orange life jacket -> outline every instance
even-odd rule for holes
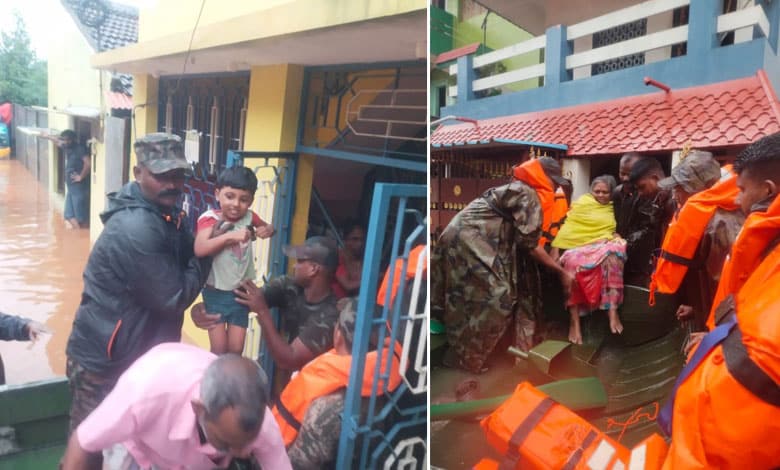
[[[777,468],[780,464],[780,388],[780,294],[780,248],[777,243],[780,232],[780,197],[777,197],[766,212],[755,212],[749,215],[732,248],[729,276],[722,278],[721,283],[733,302],[736,325],[725,341],[714,347],[678,388],[673,411],[672,442],[664,469],[691,468]],[[724,310],[722,306],[712,309],[720,313]]]
[[[562,188],[559,187],[556,191],[554,195],[553,213],[552,220],[549,230],[549,234],[553,237],[545,242],[550,244],[558,233],[565,220],[569,209],[569,205],[565,193]]]
[[[728,211],[740,210],[740,206],[736,202],[739,190],[736,184],[737,174],[732,174],[730,166],[724,168],[730,173],[713,186],[690,197],[683,206],[667,230],[661,249],[661,253],[650,284],[649,305],[655,305],[655,292],[669,294],[677,292],[685,276],[698,248],[707,226],[718,208]]]
[[[272,411],[280,429],[285,445],[288,446],[294,442],[309,405],[316,399],[346,387],[350,378],[352,355],[338,355],[335,350],[330,350],[309,362],[293,377],[284,389]],[[398,349],[386,347],[383,351],[380,376],[384,374],[386,370],[388,351],[392,354],[390,372],[387,389],[392,391],[400,385],[401,377],[399,369]],[[373,380],[379,356],[377,351],[371,351],[366,356],[361,393],[363,397],[370,396],[374,385]],[[381,394],[385,389],[381,378],[376,391]]]
[[[729,296],[739,291],[742,286],[761,261],[760,255],[766,247],[750,238],[752,233],[763,234],[767,229],[767,217],[771,217],[769,209],[767,212],[754,212],[749,215],[735,240],[730,253],[724,263],[721,273],[721,277],[707,322],[707,326],[711,331],[715,325],[715,313],[723,300]],[[775,206],[778,202],[779,196],[771,205]]]
[[[517,386],[512,396],[496,410],[481,422],[490,445],[505,456],[502,468],[544,469],[581,469],[626,467],[630,452],[569,409],[557,403],[526,381]],[[484,469],[495,468],[489,460],[483,460],[476,468]]]
[[[406,274],[406,280],[408,281],[415,278],[420,255],[425,248],[425,245],[418,245],[409,252]],[[396,261],[394,268],[393,283],[391,287],[390,302],[392,303],[401,282],[401,272],[403,263],[403,259],[398,258]],[[376,302],[379,306],[384,306],[388,287],[391,270],[388,267],[378,291]],[[423,274],[427,271],[427,263],[424,262],[422,266]]]
[[[513,177],[534,189],[540,201],[543,216],[542,227],[542,235],[539,241],[539,245],[543,246],[552,241],[554,237],[550,230],[554,221],[555,207],[555,189],[552,182],[545,172],[540,162],[536,159],[532,159],[521,164],[513,168]]]

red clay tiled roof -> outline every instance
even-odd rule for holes
[[[106,97],[109,103],[109,107],[113,109],[126,109],[130,110],[133,106],[132,101],[132,97],[125,94],[124,93],[107,91],[106,93]]]
[[[693,147],[702,148],[749,144],[762,137],[780,131],[780,104],[763,70],[755,76],[716,84],[642,95],[603,102],[545,111],[481,120],[478,125],[462,124],[441,127],[432,134],[431,143],[434,147],[491,142],[495,140],[532,141],[568,145],[567,155],[579,156],[679,149],[690,140]]]
[[[476,43],[470,44],[459,48],[444,52],[436,57],[435,64],[438,65],[449,61],[454,60],[462,56],[475,53],[481,44],[478,42]]]

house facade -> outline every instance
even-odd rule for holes
[[[93,69],[133,75],[131,140],[156,131],[180,135],[195,172],[185,185],[185,209],[192,223],[205,208],[216,206],[213,194],[216,175],[225,167],[238,164],[254,169],[259,181],[253,209],[278,230],[270,240],[257,241],[255,253],[264,278],[286,273],[290,264],[280,247],[303,242],[307,236],[323,234],[339,238],[339,227],[353,218],[367,225],[367,246],[361,280],[359,312],[373,311],[378,283],[386,265],[408,256],[409,248],[425,240],[425,185],[427,181],[427,6],[425,0],[340,0],[320,1],[296,0],[201,2],[181,0],[161,0],[139,10],[138,42],[91,56]],[[353,455],[359,456],[358,468],[373,468],[395,460],[423,462],[425,454],[425,389],[425,374],[419,374],[421,382],[404,393],[399,388],[385,411],[378,410],[364,421],[359,409],[360,391],[347,387],[347,412],[354,417],[342,429],[338,467],[346,469]],[[382,325],[397,324],[402,309],[387,307],[384,321],[359,324],[352,356],[364,362],[366,349],[371,333],[379,330],[400,340],[398,328],[389,333]],[[386,450],[369,454],[367,444],[356,447],[356,435],[370,434],[366,443],[385,434],[375,432],[387,415],[403,409],[403,417],[378,445]],[[271,377],[275,366],[262,346],[260,331],[251,323],[244,355],[258,358]],[[185,314],[184,340],[207,345],[207,333],[194,327]],[[406,345],[403,355],[413,364],[422,364],[426,348]],[[418,331],[425,317],[418,316],[408,331]]]
[[[780,9],[776,2],[758,1],[725,2],[719,1],[654,0],[639,2],[593,1],[581,9],[564,8],[561,2],[504,2],[496,0],[479,3],[534,34],[534,38],[484,54],[461,54],[447,69],[451,82],[447,93],[451,104],[442,108],[441,115],[466,120],[445,122],[432,133],[432,229],[445,226],[464,201],[477,196],[478,190],[507,178],[507,168],[527,158],[533,146],[535,153],[561,157],[565,175],[574,182],[574,198],[588,190],[590,179],[605,172],[616,175],[619,156],[629,151],[656,156],[669,171],[683,145],[712,151],[721,161],[731,160],[748,144],[780,129],[780,109],[775,91],[780,85],[780,61],[777,56]],[[542,51],[543,62],[489,76],[477,76],[478,69],[530,51]],[[506,86],[530,78],[539,78],[539,87],[513,92]],[[475,93],[486,88],[498,88],[502,93],[480,99]],[[474,192],[461,191],[456,199],[453,187],[471,183]],[[492,172],[484,170],[484,162],[490,163]],[[464,181],[451,179],[457,173]]]

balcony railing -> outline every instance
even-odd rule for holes
[[[492,88],[499,88],[529,79],[541,78],[540,87],[589,77],[592,65],[636,54],[646,54],[646,61],[656,61],[671,58],[671,46],[688,43],[688,54],[701,52],[705,48],[719,47],[718,37],[735,30],[734,44],[760,38],[770,38],[770,22],[762,5],[755,5],[731,13],[719,14],[709,4],[706,9],[693,10],[711,2],[683,0],[650,0],[569,26],[555,26],[547,29],[544,35],[478,56],[464,56],[459,58],[457,64],[449,66],[449,73],[456,78],[457,84],[448,88],[449,96],[467,100],[475,99],[474,92]],[[594,34],[636,21],[660,17],[656,15],[666,15],[667,22],[655,21],[651,32],[639,37],[595,48],[586,48],[593,42],[589,40]],[[537,51],[544,60],[540,63],[486,76],[486,72],[479,79],[475,70],[500,62]],[[688,25],[672,26],[672,11],[687,6],[691,8]],[[651,51],[661,51],[650,56]]]

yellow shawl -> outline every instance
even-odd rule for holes
[[[567,215],[566,221],[552,243],[553,248],[570,249],[586,245],[600,240],[613,238],[616,227],[613,205],[611,201],[607,204],[600,204],[591,193],[587,193],[573,203]]]

